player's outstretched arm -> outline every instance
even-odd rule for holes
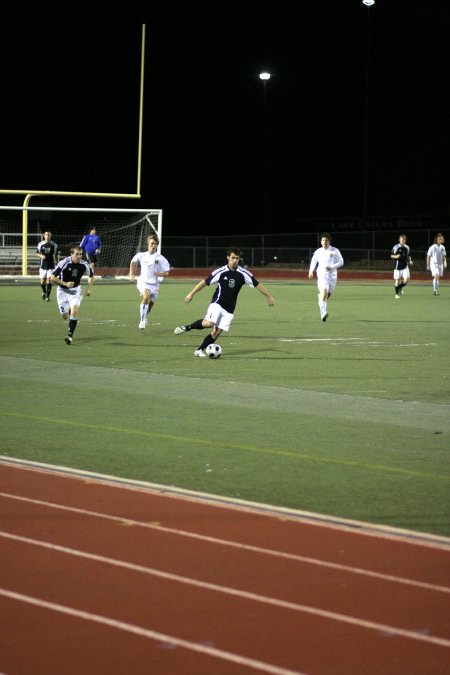
[[[272,295],[265,286],[261,283],[260,282],[256,288],[267,298],[267,299],[269,306],[273,306],[275,303],[275,301]]]
[[[187,295],[185,298],[185,303],[188,303],[192,301],[194,295],[203,289],[206,285],[205,280],[201,280]]]

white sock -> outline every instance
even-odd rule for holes
[[[140,307],[140,313],[141,319],[143,322],[146,318],[148,312],[148,308],[149,306],[145,304],[141,304]]]

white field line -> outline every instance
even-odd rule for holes
[[[411,342],[405,343],[395,342],[391,340],[377,341],[371,340],[368,338],[348,337],[344,338],[335,338],[331,337],[329,338],[280,338],[276,341],[282,342],[295,343],[301,343],[324,342],[330,344],[351,344],[356,347],[360,346],[363,347],[370,345],[374,346],[393,347],[409,347],[436,346],[438,343],[417,343]]]

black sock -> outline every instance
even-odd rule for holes
[[[46,288],[47,284],[45,283],[41,283],[41,288],[43,293],[45,294],[46,292]]]
[[[77,319],[71,318],[70,317],[69,323],[68,336],[71,337],[72,337],[77,325]]]
[[[202,324],[202,319],[196,321],[191,324],[187,325],[185,325],[186,331],[189,331],[193,329],[200,330],[201,330],[205,327]]]
[[[198,349],[205,350],[208,345],[214,343],[215,341],[215,337],[214,339],[210,333],[208,336],[206,336],[202,343],[198,348]]]
[[[46,293],[47,293],[47,297],[49,298],[51,293],[52,285],[53,284],[47,284]]]

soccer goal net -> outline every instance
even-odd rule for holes
[[[80,244],[84,236],[94,228],[102,243],[95,270],[96,276],[119,277],[128,275],[130,261],[136,252],[147,249],[147,239],[150,234],[157,233],[161,247],[162,233],[162,209],[111,209],[89,208],[37,207],[16,207],[0,206],[0,274],[37,274],[40,261],[36,254],[37,245],[42,241],[44,232],[48,231],[52,233],[52,240],[58,245],[60,257],[68,256],[72,247]],[[26,252],[26,264],[24,267],[24,245]],[[24,235],[26,231],[26,242]]]

